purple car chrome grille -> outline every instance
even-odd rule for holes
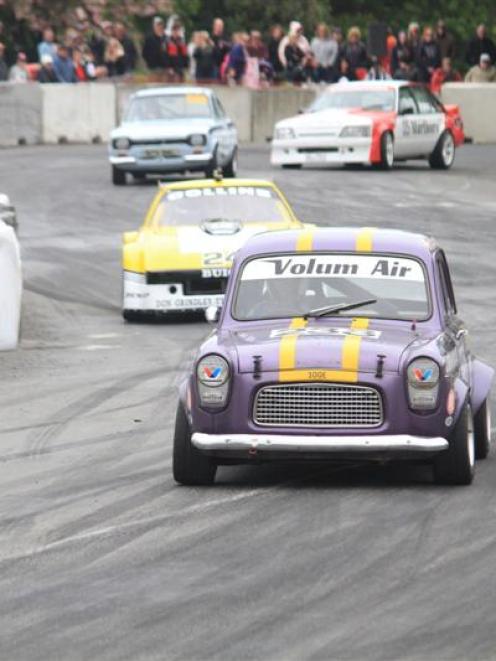
[[[297,383],[295,384],[266,386],[259,390],[255,399],[253,418],[255,423],[264,426],[319,427],[345,428],[350,427],[377,427],[383,423],[383,411],[381,395],[376,389],[362,386],[320,383]]]

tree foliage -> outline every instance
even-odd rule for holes
[[[312,32],[316,23],[322,20],[346,29],[352,25],[357,25],[365,29],[369,23],[377,21],[385,22],[395,30],[406,27],[410,21],[417,21],[422,25],[435,23],[440,17],[445,20],[450,30],[461,40],[466,40],[473,34],[475,26],[481,22],[488,24],[496,38],[496,0],[479,0],[475,3],[464,0],[439,0],[435,3],[431,0],[277,0],[273,2],[266,0],[174,0],[174,6],[177,13],[183,17],[188,27],[206,29],[210,28],[212,19],[218,15],[225,19],[228,31],[239,29],[258,29],[267,30],[273,23],[280,23],[285,27],[293,20],[299,20],[304,24],[308,32]]]

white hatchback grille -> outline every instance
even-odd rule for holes
[[[253,416],[255,424],[268,426],[315,427],[332,427],[336,428],[357,427],[377,427],[383,423],[383,412],[381,394],[373,388],[361,386],[319,383],[305,384],[272,385],[261,388],[256,395]]]

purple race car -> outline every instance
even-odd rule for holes
[[[434,240],[417,234],[391,230],[319,229],[265,233],[252,237],[236,255],[222,311],[208,310],[211,322],[220,317],[218,327],[200,347],[194,366],[181,388],[174,439],[173,470],[176,481],[183,484],[212,484],[218,465],[273,460],[348,460],[421,459],[433,464],[435,480],[446,484],[468,484],[473,480],[475,460],[487,457],[490,443],[490,389],[494,370],[473,357],[467,343],[467,332],[458,315],[446,256]]]

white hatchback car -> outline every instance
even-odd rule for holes
[[[137,179],[142,179],[148,174],[156,174],[203,171],[210,178],[219,166],[227,177],[235,177],[237,170],[237,131],[233,121],[228,117],[217,95],[213,90],[203,87],[170,86],[166,87],[142,89],[132,96],[121,125],[112,131],[110,138],[109,153],[113,184],[125,185],[127,172]]]

